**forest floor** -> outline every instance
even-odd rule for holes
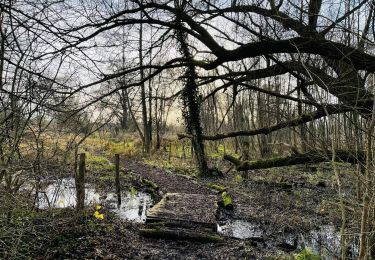
[[[291,259],[305,247],[301,243],[301,236],[312,237],[311,232],[333,227],[334,231],[329,234],[325,233],[326,239],[320,238],[321,246],[311,243],[317,254],[323,254],[322,249],[334,250],[338,229],[340,225],[339,199],[337,195],[335,180],[330,165],[298,166],[248,172],[245,176],[233,171],[218,177],[197,178],[191,175],[177,174],[172,170],[163,169],[136,159],[124,159],[120,162],[125,174],[122,179],[124,188],[135,184],[134,176],[140,176],[158,185],[159,189],[158,199],[167,192],[203,194],[218,194],[215,190],[208,188],[214,184],[224,186],[233,199],[234,210],[220,210],[217,218],[219,223],[226,223],[226,228],[230,230],[224,234],[224,240],[216,244],[147,238],[140,235],[138,231],[144,224],[121,220],[104,205],[102,211],[105,215],[104,220],[93,218],[94,208],[88,208],[83,215],[77,215],[73,209],[40,210],[30,215],[15,212],[19,220],[10,224],[9,234],[19,232],[19,228],[23,227],[21,234],[16,234],[17,244],[3,240],[6,246],[0,254],[5,258],[14,258],[53,259],[251,259],[278,258]],[[351,178],[345,178],[344,187],[349,226],[348,233],[356,234],[356,227],[351,227],[350,220],[356,217],[357,209],[350,204],[354,193]],[[106,192],[114,190],[112,170],[108,168],[108,174],[90,174],[88,181]],[[347,165],[340,165],[340,175],[345,176],[354,169]],[[355,255],[355,243],[349,243],[353,248],[349,248],[349,254]],[[336,252],[327,253],[329,260]]]
[[[287,257],[287,252],[298,252],[302,248],[300,236],[304,235],[308,241],[312,231],[319,236],[319,241],[305,244],[314,248],[316,252],[329,258],[333,257],[338,252],[339,244],[339,228],[341,224],[339,206],[339,199],[337,192],[336,181],[330,164],[306,165],[252,171],[242,175],[232,172],[222,176],[199,178],[178,174],[145,164],[138,161],[126,160],[122,163],[128,169],[144,178],[151,180],[158,185],[163,193],[170,192],[184,193],[217,194],[215,190],[208,188],[214,185],[225,187],[227,192],[233,198],[234,210],[221,210],[216,219],[224,222],[230,220],[232,224],[230,232],[225,234],[237,240],[227,238],[224,244],[233,250],[234,256],[259,257]],[[338,166],[341,178],[345,177],[343,184],[345,201],[350,205],[346,213],[349,220],[348,237],[348,256],[355,255],[357,248],[354,234],[358,233],[355,227],[351,225],[350,219],[354,219],[357,209],[351,207],[350,201],[354,201],[354,187],[350,184],[355,181],[348,179],[354,169],[351,165],[342,164]],[[332,229],[329,233],[324,233],[327,228]],[[239,242],[241,246],[237,247]]]

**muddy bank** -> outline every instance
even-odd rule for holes
[[[247,178],[239,178],[237,173],[230,173],[220,178],[197,179],[180,175],[135,161],[123,161],[124,175],[134,177],[122,179],[123,189],[123,203],[118,210],[111,179],[106,180],[109,186],[94,185],[100,176],[90,176],[87,188],[87,203],[91,203],[83,217],[76,215],[73,209],[75,201],[75,191],[71,180],[63,179],[55,182],[50,180],[41,194],[40,208],[32,217],[24,218],[20,214],[19,223],[26,223],[23,240],[29,249],[24,254],[36,259],[95,258],[112,259],[175,259],[183,256],[187,259],[261,259],[268,257],[290,256],[307,247],[326,259],[333,259],[338,253],[339,238],[338,233],[339,224],[337,210],[339,206],[332,206],[337,197],[334,186],[328,178],[321,180],[318,172],[298,172],[294,169],[282,170],[276,172],[256,171]],[[155,183],[162,194],[169,192],[215,195],[219,191],[206,187],[213,183],[223,186],[233,199],[234,210],[220,209],[217,215],[217,232],[224,237],[224,241],[214,244],[204,244],[192,242],[145,238],[138,233],[139,229],[144,228],[145,211],[156,202],[153,197],[138,186],[138,193],[130,194],[128,188],[139,182],[139,176]],[[353,237],[353,241],[349,243],[348,256],[354,258],[357,253],[357,241]],[[103,206],[100,211],[104,219],[94,217],[96,202]],[[1,255],[13,255],[9,248],[12,243],[5,242],[8,246]],[[60,184],[60,196],[56,192],[56,184]],[[38,241],[30,240],[31,236],[38,236]],[[42,201],[45,196],[49,198],[47,203]],[[296,182],[295,174],[302,177]],[[325,185],[318,184],[324,180]]]
[[[181,193],[204,194],[215,194],[215,192],[209,189],[200,183],[197,182],[197,180],[190,176],[176,175],[171,171],[162,169],[139,162],[141,161],[127,160],[123,159],[121,162],[124,169],[142,177],[151,180],[157,184],[160,188],[163,193],[169,192],[172,193]]]
[[[206,188],[214,183],[224,186],[233,199],[234,208],[232,211],[222,210],[218,213],[218,232],[226,236],[249,242],[255,249],[266,252],[271,252],[276,255],[280,255],[292,252],[298,252],[307,247],[325,259],[333,259],[340,254],[340,238],[339,234],[340,220],[338,197],[332,170],[327,165],[311,167],[288,167],[269,170],[263,170],[253,171],[244,178],[239,178],[237,173],[233,172],[219,178],[195,179],[190,177],[176,176],[167,171],[146,165],[140,162],[126,162],[125,167],[135,173],[150,179],[157,183],[163,191],[190,192],[197,192],[211,194],[217,193],[217,191]],[[348,230],[347,251],[348,258],[355,258],[358,253],[358,240],[356,227],[349,222]],[[349,198],[354,195],[350,189],[350,182],[343,185],[347,188],[345,196]],[[344,173],[352,170],[349,165],[344,165],[339,169]],[[352,212],[347,212],[349,219],[353,219]],[[318,168],[322,167],[324,171]]]

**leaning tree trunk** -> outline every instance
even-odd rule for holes
[[[194,65],[188,65],[184,76],[185,80],[185,84],[184,88],[182,92],[183,108],[184,109],[183,114],[185,120],[187,131],[192,137],[192,145],[194,149],[196,160],[200,175],[207,175],[209,172],[204,149],[204,143],[202,135],[202,129],[200,119],[200,105],[198,87],[195,80],[196,80],[197,76]],[[187,35],[181,30],[176,30],[176,34],[178,42],[180,46],[180,51],[183,56],[189,60],[193,58],[190,52],[189,47],[187,43]],[[177,23],[182,26],[178,18]]]

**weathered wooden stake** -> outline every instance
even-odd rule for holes
[[[170,162],[171,158],[172,149],[172,145],[170,142],[169,144],[169,154],[168,159]]]
[[[182,146],[182,155],[184,160],[186,160],[185,146],[185,143],[183,143]]]
[[[80,155],[79,162],[79,168],[78,172],[75,177],[76,187],[77,202],[76,207],[77,211],[82,211],[84,208],[85,191],[84,187],[85,179],[85,170],[86,162],[85,164],[86,155],[85,153],[81,153]]]
[[[120,206],[121,204],[121,194],[120,177],[120,169],[119,171],[120,158],[119,154],[115,154],[115,175],[116,173],[115,180],[116,191],[118,203],[117,205],[119,209]]]

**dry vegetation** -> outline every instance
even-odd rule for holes
[[[374,155],[375,105],[375,0],[128,0],[64,0],[0,0],[0,259],[133,258],[217,258],[354,259],[375,259],[375,159]],[[188,207],[197,208],[207,195],[217,202],[217,234],[201,234],[200,223],[174,225],[173,221],[162,223],[133,223],[121,215],[128,201],[140,201],[132,209],[141,222],[145,220],[148,207],[157,202],[168,193],[188,193],[201,198],[176,205],[176,216]],[[71,204],[63,204],[70,199],[59,196],[70,190]],[[141,235],[157,235],[163,239],[151,239]]]

